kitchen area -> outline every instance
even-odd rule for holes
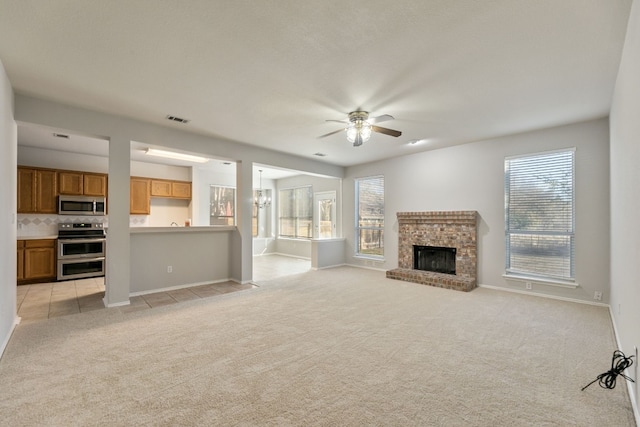
[[[76,301],[67,305],[66,312],[75,304],[79,309],[88,301],[91,307],[102,308],[107,257],[108,209],[108,142],[97,138],[59,133],[50,129],[30,126],[19,126],[17,185],[17,264],[18,306],[30,286],[32,294],[37,284],[44,294],[64,294],[66,300],[73,296]],[[143,156],[147,145],[131,142],[130,225],[133,235],[138,236],[138,231],[149,233],[140,239],[147,240],[159,232],[211,230],[208,212],[209,185],[200,180],[203,191],[193,191],[192,181],[202,173],[194,173],[192,163],[167,160],[146,160]],[[235,165],[219,163],[223,173],[207,171],[210,178],[232,186],[235,182]],[[229,232],[235,229],[232,219],[231,227],[216,227],[217,231]],[[193,202],[197,197],[203,197],[202,203]],[[153,290],[137,290],[141,294]],[[40,317],[45,309],[40,307]],[[199,211],[192,210],[199,206]]]

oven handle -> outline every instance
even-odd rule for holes
[[[98,237],[100,238],[75,238],[71,239],[67,238],[65,239],[58,239],[59,244],[75,243],[79,243],[96,242],[106,241],[106,238],[102,237]]]

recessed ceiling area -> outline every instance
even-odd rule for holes
[[[504,135],[608,116],[632,0],[444,1],[408,0],[391,4],[382,0],[303,2],[295,0],[272,2],[187,2],[163,2],[144,0],[127,3],[127,7],[115,7],[109,2],[25,2],[0,0],[0,57],[16,93],[126,117],[225,140],[244,143],[342,166],[347,166]],[[397,138],[378,133],[356,148],[340,133],[321,139],[317,138],[336,129],[329,120],[341,120],[351,111],[366,111],[372,116],[393,115],[393,128],[403,133]],[[167,115],[189,119],[188,124],[167,120]]]

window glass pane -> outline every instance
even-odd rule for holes
[[[289,189],[280,190],[279,195],[280,200],[279,231],[279,236],[284,237],[310,239],[312,236],[312,221],[313,217],[312,204],[312,188],[308,186]]]
[[[505,181],[506,267],[508,272],[539,275],[569,279],[573,278],[574,250],[574,163],[575,154],[573,149],[560,152],[544,153],[507,159],[505,163]]]
[[[357,206],[357,253],[370,256],[378,256],[382,257],[384,254],[384,177],[380,176],[376,177],[366,178],[356,180]]]
[[[210,225],[235,225],[235,188],[222,186],[210,185]]]

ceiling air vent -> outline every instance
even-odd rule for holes
[[[169,120],[185,124],[189,122],[190,120],[178,117],[176,116],[168,115],[165,117]]]

